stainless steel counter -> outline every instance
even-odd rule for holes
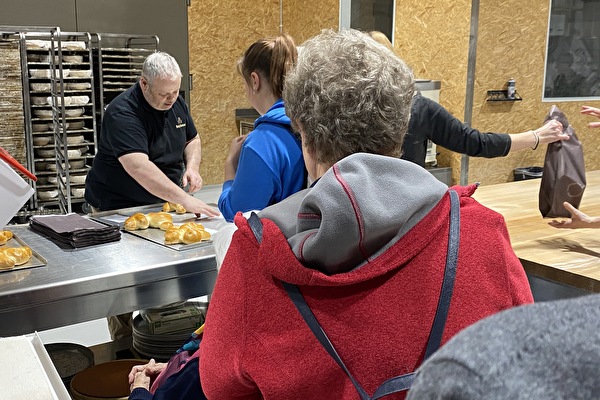
[[[208,246],[184,251],[176,251],[124,232],[120,241],[81,249],[65,250],[29,229],[28,225],[13,225],[8,228],[48,261],[46,266],[0,273],[0,336],[24,334],[165,304],[200,296],[211,293],[217,276],[215,256],[212,246]]]

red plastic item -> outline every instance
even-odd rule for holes
[[[4,148],[0,147],[0,158],[7,162],[10,165],[34,181],[37,181],[37,177],[32,173],[28,170],[9,154]]]

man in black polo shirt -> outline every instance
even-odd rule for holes
[[[100,210],[109,210],[157,203],[167,201],[183,205],[190,212],[216,217],[219,212],[189,194],[201,189],[202,181],[199,171],[201,156],[201,141],[185,102],[179,94],[182,74],[176,60],[165,52],[156,52],[147,57],[142,68],[142,76],[138,82],[110,103],[103,118],[97,153],[94,158],[93,165],[86,179],[85,199],[93,208]],[[189,185],[188,193],[182,188]]]
[[[97,153],[94,158],[93,165],[86,179],[85,199],[93,208],[103,211],[152,204],[167,201],[183,205],[190,212],[217,217],[218,212],[202,201],[188,194],[200,190],[202,183],[199,168],[201,157],[201,141],[184,100],[179,94],[182,74],[176,60],[165,52],[157,52],[148,56],[144,62],[140,80],[129,89],[115,98],[109,105],[103,118]],[[109,330],[113,339],[131,336],[131,313],[108,317]],[[182,188],[189,185],[188,193]]]

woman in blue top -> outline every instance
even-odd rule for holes
[[[286,116],[284,106],[281,98],[285,75],[295,64],[297,57],[297,50],[293,39],[287,35],[282,35],[275,38],[260,39],[249,47],[238,64],[238,71],[244,79],[247,97],[250,103],[261,115],[254,123],[254,130],[247,135],[237,137],[232,141],[229,153],[225,162],[225,180],[218,203],[218,207],[226,220],[231,221],[238,211],[259,210],[278,202],[304,188],[306,184],[306,175],[299,137],[292,130],[290,119]]]

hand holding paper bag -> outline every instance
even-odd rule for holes
[[[576,208],[568,202],[563,203],[565,209],[569,212],[570,218],[563,220],[553,220],[547,224],[557,228],[567,229],[590,228],[600,228],[600,217],[596,216],[589,216]],[[600,109],[593,107],[584,105],[581,109],[582,114],[595,116],[600,119]],[[600,122],[590,122],[587,127],[594,128],[600,128]]]
[[[569,140],[561,141],[548,144],[539,194],[539,209],[543,217],[569,217],[570,213],[564,208],[563,203],[568,201],[575,209],[579,207],[586,185],[585,166],[582,146],[576,135],[565,114],[553,105],[545,120],[556,119],[563,125],[565,133],[571,136]]]

